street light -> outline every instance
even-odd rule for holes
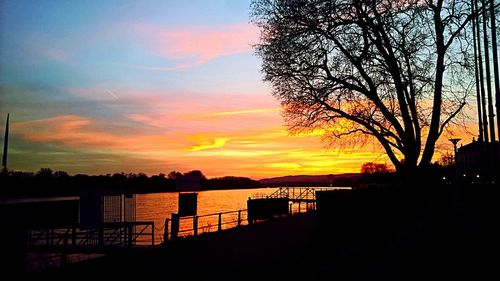
[[[458,138],[452,138],[448,140],[450,141],[450,143],[451,141],[454,146],[454,160],[456,164],[457,145],[457,143],[462,139]]]
[[[455,174],[455,178],[457,186],[458,186],[458,175],[457,158],[456,159],[457,151],[457,143],[462,139],[458,138],[452,138],[448,140],[453,143],[454,149],[454,158]]]

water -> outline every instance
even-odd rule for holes
[[[198,223],[199,229],[198,233],[209,232],[217,231],[218,213],[223,212],[242,210],[247,208],[246,203],[248,199],[256,194],[270,194],[276,190],[273,188],[261,188],[257,189],[247,189],[225,190],[203,191],[198,191],[197,213],[200,217]],[[178,213],[178,192],[162,193],[136,194],[136,221],[153,221],[155,229],[155,244],[157,245],[163,242],[165,218],[171,218],[171,213]],[[33,271],[60,266],[61,260],[61,254],[33,253],[27,254],[27,266],[29,271]],[[39,199],[35,198],[6,200],[0,201],[0,204],[9,204],[35,202],[56,201],[74,199],[78,199],[78,197],[55,197]],[[193,235],[193,217],[183,217],[180,222],[180,231],[185,230],[179,233],[180,236]],[[70,263],[82,260],[90,259],[101,255],[74,254],[67,256]],[[149,235],[144,237],[139,237],[136,242],[137,245],[150,245],[151,241]],[[224,214],[222,218],[224,222],[233,221],[237,220],[238,212],[230,214]],[[246,212],[243,212],[241,219],[243,225],[246,224]],[[232,225],[226,224],[223,228],[228,228],[236,226],[236,222]],[[209,214],[217,214],[213,216],[202,217]]]
[[[249,197],[264,197],[271,194],[277,190],[277,188],[258,188],[256,189],[244,189],[222,190],[202,191],[198,192],[198,196],[197,215],[200,217],[198,223],[199,233],[216,231],[218,226],[218,213],[241,210],[245,210],[239,214],[235,212],[222,215],[223,229],[234,227],[238,224],[238,216],[240,219],[242,225],[248,224],[246,215],[247,201]],[[136,217],[137,221],[153,221],[155,228],[155,244],[163,242],[163,237],[165,222],[165,218],[171,218],[171,214],[178,212],[178,192],[164,193],[136,194]],[[180,223],[180,236],[193,235],[193,217],[182,217]],[[296,213],[300,210],[297,203],[292,206],[292,212]],[[300,212],[306,211],[306,204],[302,203]],[[209,214],[215,214],[212,216],[204,216]],[[171,229],[171,225],[169,225],[169,233]],[[339,189],[334,187],[333,189]]]
[[[249,197],[264,197],[271,194],[277,190],[277,188],[259,188],[257,189],[244,189],[201,191],[198,192],[197,210],[198,222],[198,234],[209,232],[217,231],[218,227],[219,213],[222,213],[221,220],[223,224],[222,229],[232,228],[238,225],[238,222],[242,225],[248,224],[246,215],[247,201]],[[165,218],[171,219],[172,213],[178,213],[178,192],[171,192],[167,193],[136,194],[136,221],[150,221],[154,222],[155,232],[154,238],[156,246],[163,241]],[[41,253],[42,254],[30,253],[27,258],[32,270],[54,267],[60,263],[59,255],[55,258],[51,258],[51,254]],[[35,202],[42,201],[54,201],[76,199],[79,197],[63,197],[65,198],[53,197],[55,198],[32,199],[17,199],[0,201],[0,204],[9,204]],[[193,217],[183,217],[180,221],[180,231],[179,236],[184,236],[193,235]],[[91,258],[95,255],[74,254],[68,257],[70,262]],[[143,239],[137,240],[137,245],[149,245],[151,242],[151,236],[147,236]],[[300,210],[297,203],[292,206],[292,212],[296,213]],[[303,203],[300,211],[304,212],[307,206]],[[171,223],[168,228],[171,232]],[[239,214],[237,210],[243,210]],[[334,187],[330,189],[339,189]]]
[[[202,191],[198,192],[197,216],[201,216],[239,210],[246,210],[248,198],[258,194],[270,194],[276,190],[273,188],[260,188],[256,189],[246,189],[224,190]],[[155,244],[162,242],[164,229],[165,219],[170,218],[172,213],[177,213],[178,209],[178,192],[172,192],[168,193],[136,194],[136,217],[137,221],[153,221],[155,226]],[[219,216],[215,215],[210,217],[201,217],[197,225],[201,228],[199,233],[212,231],[216,230],[218,217]],[[193,222],[191,217],[181,218],[180,230],[192,229]],[[223,214],[223,222],[232,221],[237,220],[238,213]],[[241,217],[242,223],[246,225],[246,212],[242,212]],[[180,234],[188,235],[193,233],[188,231]]]

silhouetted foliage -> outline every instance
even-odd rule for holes
[[[67,172],[63,171],[57,171],[55,172],[54,173],[54,177],[67,177],[70,175]]]
[[[182,176],[182,173],[175,171],[171,171],[168,175],[167,177],[170,179],[175,179],[179,177],[180,176]]]
[[[384,149],[397,170],[412,173],[419,167],[430,166],[436,143],[443,131],[459,113],[466,103],[473,77],[474,63],[471,44],[470,22],[472,18],[470,1],[460,0],[416,1],[401,0],[391,1],[322,0],[254,0],[252,4],[252,19],[261,28],[261,41],[257,48],[257,53],[263,60],[262,70],[265,75],[265,80],[271,83],[274,96],[281,101],[285,119],[291,132],[322,132],[325,140],[331,144],[336,143],[344,146],[363,145],[370,139],[375,139]],[[397,158],[398,153],[404,155],[404,161]]]
[[[207,179],[203,173],[201,171],[197,170],[193,170],[188,172],[187,172],[182,175],[185,176],[192,176],[199,177],[202,181]]]
[[[443,155],[438,159],[437,164],[438,164],[445,167],[449,166],[454,165],[454,158],[453,154],[448,152]]]
[[[243,177],[226,177],[210,179],[206,178],[201,171],[197,170],[190,171],[183,174],[173,171],[167,176],[162,173],[149,177],[143,173],[118,173],[103,175],[93,176],[82,174],[77,174],[73,176],[64,171],[59,171],[53,172],[48,168],[44,168],[35,174],[22,172],[16,172],[12,171],[6,174],[0,174],[0,197],[20,197],[65,196],[78,196],[80,188],[85,187],[95,187],[103,190],[112,192],[114,191],[138,193],[167,192],[176,192],[176,180],[171,176],[192,176],[201,177],[200,185],[202,190],[220,189],[258,188],[261,187],[259,182]]]
[[[385,173],[394,172],[384,163],[379,163],[367,162],[369,163],[364,163],[361,168],[361,173],[366,174]]]
[[[53,171],[49,168],[41,168],[36,174],[37,177],[52,177],[53,175]]]
[[[208,179],[202,187],[202,189],[232,189],[253,188],[258,188],[262,187],[260,183],[249,178],[243,177],[239,177],[228,176],[224,177]]]

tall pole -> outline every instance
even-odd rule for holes
[[[483,63],[482,57],[482,53],[480,27],[480,19],[478,11],[477,0],[473,0],[474,7],[477,14],[476,17],[477,24],[476,25],[476,32],[478,51],[478,56],[477,60],[478,62],[480,86],[481,98],[482,111],[483,131],[484,141],[489,143],[488,127],[488,123],[486,105],[486,95],[484,87]]]
[[[9,128],[9,113],[7,116],[5,131],[4,142],[3,154],[2,163],[3,171],[6,172],[7,172],[7,162],[8,146]]]
[[[492,41],[492,50],[494,74],[495,85],[495,89],[496,93],[495,96],[496,104],[497,124],[497,128],[498,138],[500,142],[500,80],[499,75],[500,77],[499,71],[498,50],[496,32],[496,25],[494,1],[491,1],[490,6],[491,33]]]
[[[474,5],[472,5],[472,11],[473,17],[472,21],[473,35],[474,59],[475,74],[476,94],[477,100],[478,122],[479,137],[478,139],[481,143],[484,139],[483,132],[482,112],[481,99],[480,84],[478,59],[477,48],[476,28],[477,22],[477,18],[476,11]]]
[[[489,47],[487,29],[487,18],[488,20],[487,13],[486,0],[482,0],[482,4],[483,8],[482,10],[483,18],[482,25],[483,23],[483,38],[484,42],[485,62],[485,69],[486,83],[488,98],[488,114],[490,130],[490,134],[491,142],[495,142],[495,132],[494,115],[492,96],[490,68],[489,51]]]
[[[454,157],[455,175],[455,182],[458,187],[459,178],[458,171],[457,154],[457,143],[462,139],[458,138],[453,138],[448,140],[453,144],[454,152]]]

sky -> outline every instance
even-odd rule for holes
[[[70,173],[105,174],[118,172],[156,174],[199,169],[208,177],[243,176],[259,179],[267,177],[306,174],[334,174],[359,171],[362,164],[368,162],[390,162],[375,144],[352,150],[326,148],[317,134],[291,135],[287,131],[281,115],[279,102],[272,97],[270,86],[262,81],[261,64],[252,47],[259,39],[259,30],[249,22],[250,1],[237,0],[85,1],[0,1],[0,114],[2,138],[5,119],[8,112],[11,118],[8,169],[37,172],[41,167]]]

